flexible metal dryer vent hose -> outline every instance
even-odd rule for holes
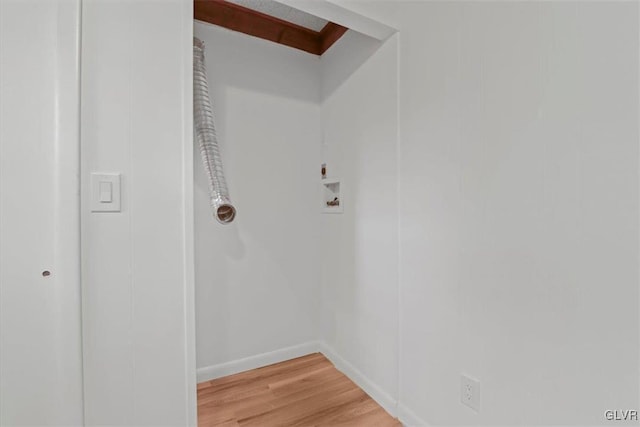
[[[232,222],[236,215],[236,210],[230,200],[224,173],[214,124],[213,113],[210,100],[204,58],[204,42],[194,37],[193,53],[194,59],[193,64],[193,92],[195,132],[205,170],[208,176],[210,201],[214,216],[220,223],[225,224]]]

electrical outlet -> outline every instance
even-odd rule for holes
[[[461,402],[465,405],[471,408],[477,412],[479,412],[480,408],[480,382],[465,375],[461,375]]]

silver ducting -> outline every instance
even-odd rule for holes
[[[210,101],[204,57],[204,44],[201,40],[194,38],[193,54],[194,58],[193,73],[193,92],[195,132],[205,170],[208,176],[210,201],[214,216],[220,223],[225,224],[232,222],[236,214],[236,210],[230,200],[222,164],[214,123],[212,106]]]

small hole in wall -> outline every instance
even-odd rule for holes
[[[47,277],[51,275],[51,272],[47,270],[46,270],[42,272],[42,276],[45,277]]]

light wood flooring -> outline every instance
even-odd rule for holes
[[[251,427],[318,426],[329,427],[346,426],[401,427],[399,421],[393,418],[354,383],[334,367],[332,363],[319,353],[310,355],[198,384],[198,427],[231,426]]]

